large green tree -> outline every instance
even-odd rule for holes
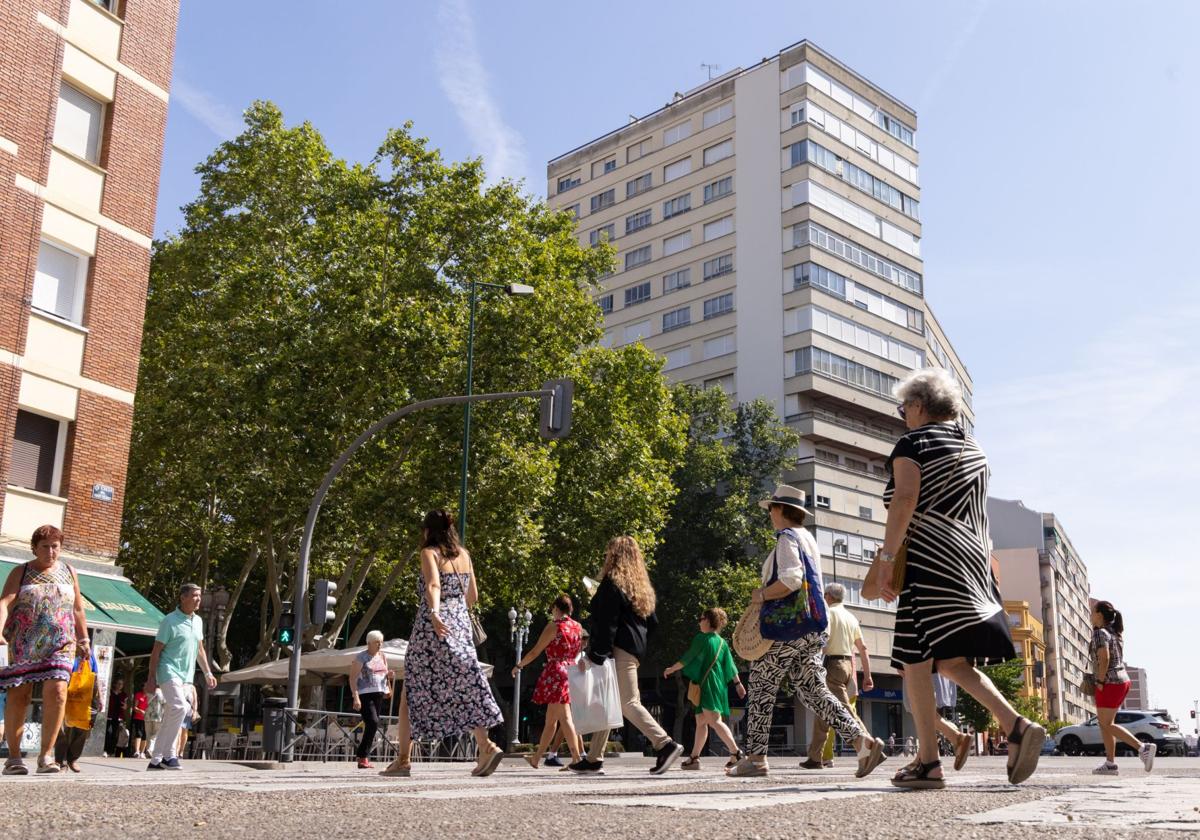
[[[611,532],[631,530],[653,541],[675,492],[668,477],[684,432],[657,360],[641,346],[613,351],[597,347],[601,317],[588,292],[611,262],[611,250],[580,248],[570,214],[552,212],[508,181],[488,186],[479,160],[451,164],[407,126],[388,133],[374,159],[363,166],[335,158],[312,125],[287,126],[277,107],[260,101],[247,110],[245,132],[218,147],[199,168],[199,195],[184,208],[183,230],[155,244],[129,473],[123,561],[138,583],[168,605],[175,585],[187,577],[229,587],[235,595],[217,644],[222,665],[269,657],[282,601],[291,597],[297,547],[311,495],[334,458],[372,421],[414,400],[462,392],[465,380],[468,282],[526,282],[537,289],[533,298],[488,297],[478,309],[475,339],[475,392],[531,389],[552,376],[573,376],[579,386],[574,434],[550,446],[536,438],[537,404],[530,400],[485,404],[474,410],[469,540],[487,604],[494,600],[539,602],[596,563],[598,548]],[[335,484],[323,508],[313,549],[314,575],[336,578],[342,595],[336,620],[320,643],[331,644],[354,611],[351,639],[359,638],[376,615],[413,599],[411,561],[424,509],[456,506],[462,410],[446,408],[408,418],[363,448]]]

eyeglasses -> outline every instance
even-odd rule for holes
[[[905,404],[903,403],[898,405],[896,410],[898,414],[902,419],[906,419],[906,413]]]

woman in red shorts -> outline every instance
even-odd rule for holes
[[[572,618],[573,604],[569,595],[562,594],[555,600],[552,612],[553,620],[547,624],[536,644],[513,669],[514,676],[545,651],[546,663],[536,684],[532,699],[534,703],[548,706],[541,740],[533,754],[526,757],[535,769],[557,734],[565,738],[574,763],[580,760],[580,739],[575,731],[571,714],[568,681],[568,668],[577,658],[582,648],[582,626]]]
[[[1094,628],[1089,650],[1095,685],[1095,697],[1097,716],[1107,759],[1092,772],[1098,775],[1118,775],[1119,769],[1115,761],[1116,740],[1120,740],[1137,751],[1147,773],[1151,771],[1157,747],[1152,743],[1144,744],[1125,728],[1115,723],[1115,717],[1130,689],[1130,679],[1123,662],[1123,617],[1109,601],[1098,601],[1093,609],[1090,619]]]

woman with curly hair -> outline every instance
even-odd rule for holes
[[[674,741],[641,704],[637,675],[639,665],[645,654],[647,637],[657,624],[655,612],[656,598],[640,547],[632,536],[619,536],[610,540],[607,547],[599,585],[590,605],[590,636],[586,654],[578,667],[585,669],[593,664],[603,666],[609,657],[615,661],[618,688],[623,714],[654,746],[657,761],[649,773],[656,775],[664,774],[683,752],[683,746]],[[592,735],[587,756],[569,766],[576,773],[603,773],[603,754],[610,730],[601,730]]]

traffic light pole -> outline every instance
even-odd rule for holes
[[[287,708],[292,711],[286,718],[285,748],[281,760],[287,762],[292,761],[296,722],[295,711],[299,705],[300,661],[306,620],[309,560],[312,539],[320,507],[334,480],[359,448],[378,433],[410,413],[431,407],[525,398],[538,398],[543,400],[539,432],[544,438],[553,439],[564,437],[570,428],[573,384],[570,380],[551,380],[538,390],[434,398],[407,405],[388,415],[368,428],[339,456],[324,477],[311,502],[301,540],[297,573],[295,580],[293,652],[289,660]]]

